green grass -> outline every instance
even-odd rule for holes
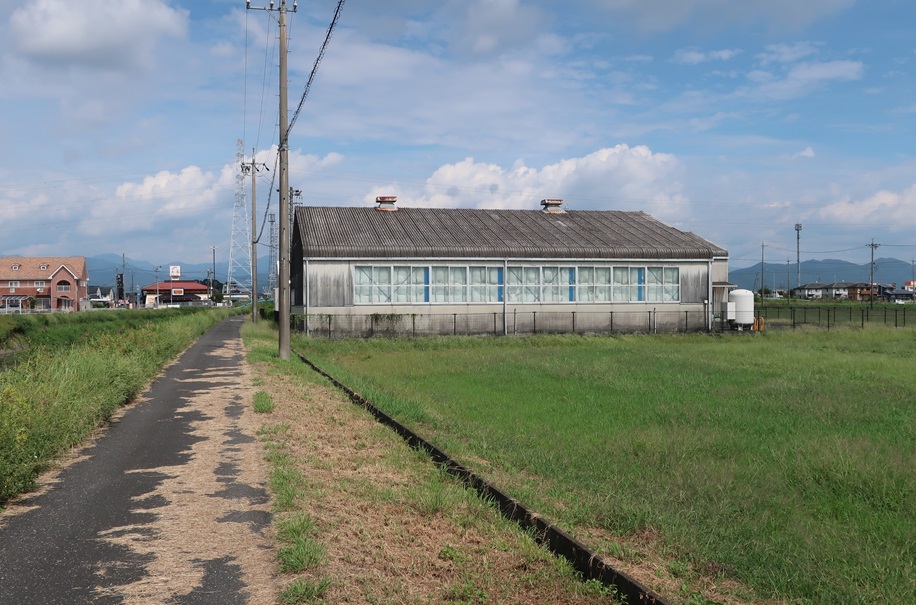
[[[0,503],[34,486],[37,475],[51,465],[54,459],[69,448],[81,443],[122,405],[131,401],[168,362],[228,313],[219,310],[189,314],[178,314],[166,320],[132,322],[123,312],[121,320],[109,323],[92,319],[93,314],[72,314],[72,319],[44,318],[18,332],[28,344],[27,351],[16,364],[0,374]],[[42,321],[49,326],[46,332],[38,326]],[[53,326],[65,326],[66,330],[54,331]]]
[[[271,413],[274,409],[275,405],[271,394],[264,391],[257,391],[253,397],[253,408],[256,413]]]
[[[603,338],[564,336],[521,339],[465,338],[357,341],[294,340],[294,346],[370,399],[565,527],[599,526],[619,536],[656,535],[683,577],[713,568],[753,588],[760,596],[809,603],[914,602],[916,467],[916,331],[877,329],[731,335],[626,336]]]
[[[279,598],[280,603],[293,605],[303,603],[323,602],[324,597],[331,585],[331,580],[326,577],[316,582],[300,578],[295,579],[280,593]]]

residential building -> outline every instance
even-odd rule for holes
[[[8,312],[12,310],[30,310],[42,312],[59,311],[71,312],[91,308],[88,292],[89,277],[85,257],[0,257],[0,306]]]
[[[602,211],[564,211],[562,200],[542,200],[542,210],[459,209],[397,207],[394,197],[379,197],[376,207],[297,207],[291,245],[291,312],[306,315],[306,329],[311,330],[319,316],[353,334],[374,333],[377,318],[409,324],[411,333],[494,333],[710,330],[728,295],[728,251],[694,234],[676,229],[642,212]]]

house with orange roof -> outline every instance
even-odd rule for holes
[[[0,312],[72,312],[91,308],[88,291],[89,276],[85,257],[0,257]]]

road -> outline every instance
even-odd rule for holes
[[[0,516],[0,604],[50,605],[96,603],[105,605],[143,603],[250,605],[275,602],[277,580],[270,535],[270,499],[266,487],[267,471],[256,432],[260,424],[251,407],[252,383],[239,333],[242,319],[224,320],[196,342],[157,378],[139,400],[116,417],[93,444],[78,452],[40,491],[12,503]]]

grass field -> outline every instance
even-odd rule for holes
[[[31,489],[40,473],[51,466],[56,457],[85,439],[120,407],[130,401],[168,362],[221,319],[234,312],[226,309],[181,313],[157,312],[76,313],[63,316],[16,317],[0,324],[0,348],[16,346],[15,362],[0,371],[0,505],[17,494]]]
[[[639,556],[629,546],[635,537],[663,554],[668,573],[685,577],[708,575],[733,577],[763,599],[803,603],[915,602],[916,484],[916,331],[909,328],[752,334],[595,337],[472,338],[354,341],[293,340],[295,348],[463,461],[606,554],[622,560]]]

